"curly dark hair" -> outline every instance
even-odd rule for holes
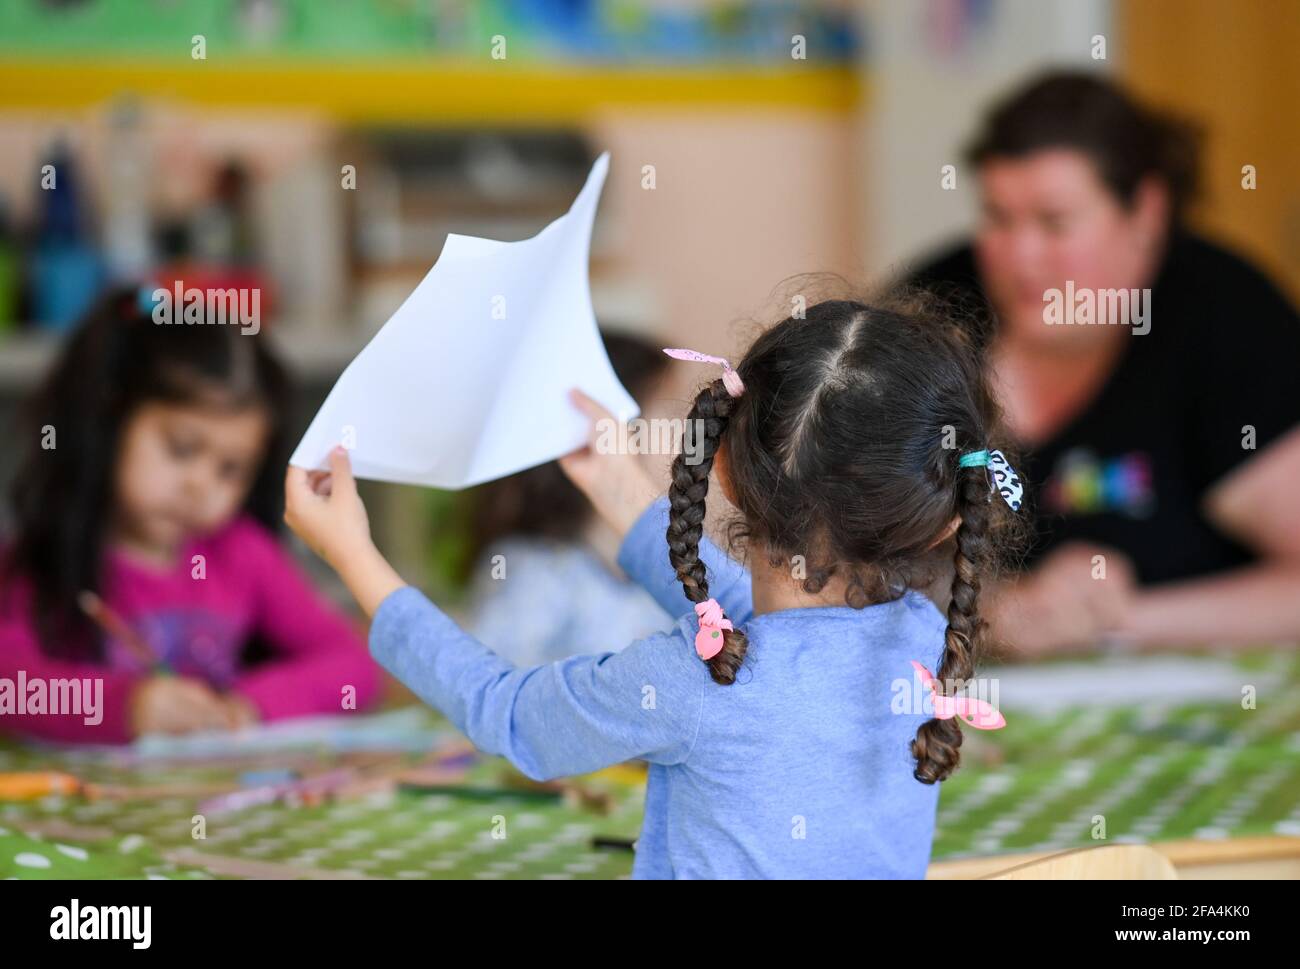
[[[935,679],[955,690],[973,677],[986,630],[979,612],[979,590],[1006,550],[1017,543],[1021,529],[1004,501],[993,501],[987,467],[959,467],[961,453],[996,448],[1010,452],[1001,430],[999,409],[987,384],[980,354],[966,332],[917,294],[895,294],[885,304],[833,298],[809,307],[803,318],[789,317],[760,336],[736,367],[746,389],[740,397],[731,397],[719,378],[696,395],[688,419],[703,430],[696,460],[680,454],[672,466],[668,536],[669,557],[689,601],[700,604],[708,598],[708,578],[699,554],[711,471],[720,448],[739,517],[732,530],[781,566],[795,553],[805,557],[804,591],[816,595],[836,575],[847,581],[846,604],[854,608],[894,600],[933,581],[935,557],[951,546],[953,571],[944,653]],[[926,721],[912,742],[916,779],[930,784],[945,779],[959,763],[960,725],[955,719]],[[724,648],[707,662],[716,683],[731,685],[746,658],[747,636],[738,629],[724,632]]]

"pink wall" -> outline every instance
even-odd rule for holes
[[[711,352],[734,353],[747,342],[755,317],[767,323],[774,308],[769,295],[783,279],[799,272],[830,271],[853,275],[862,261],[858,227],[860,171],[853,118],[846,116],[767,112],[701,114],[688,116],[621,114],[600,119],[591,129],[592,146],[611,150],[615,166],[602,203],[616,234],[610,242],[612,268],[618,272],[638,275],[650,288],[657,308],[654,329],[666,338]],[[653,191],[641,188],[641,166],[655,165],[657,186]]]

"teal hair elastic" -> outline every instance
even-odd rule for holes
[[[1013,511],[1019,511],[1022,503],[1024,488],[1019,476],[1010,465],[1002,451],[994,449],[968,452],[959,457],[959,467],[985,467],[989,468],[990,485],[1006,502]]]

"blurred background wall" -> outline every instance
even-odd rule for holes
[[[1123,41],[1122,77],[1143,97],[1183,112],[1202,123],[1206,137],[1203,165],[1205,195],[1192,217],[1202,228],[1255,258],[1287,288],[1293,299],[1300,297],[1300,56],[1300,4],[1286,0],[1253,0],[1227,4],[1216,0],[1131,0],[1118,6],[1120,35]],[[1262,179],[1256,192],[1241,191],[1242,166],[1253,165]],[[1263,186],[1265,172],[1273,183]]]
[[[769,294],[792,274],[828,269],[868,283],[963,230],[975,212],[975,185],[959,154],[984,104],[1040,67],[1067,64],[1117,74],[1154,101],[1202,120],[1208,136],[1206,192],[1193,220],[1244,248],[1300,294],[1300,154],[1295,118],[1300,92],[1300,5],[1292,0],[603,0],[5,0],[0,5],[0,419],[34,384],[80,305],[98,285],[166,267],[249,274],[272,295],[269,333],[303,381],[303,423],[337,374],[433,263],[449,230],[507,239],[528,237],[565,210],[600,150],[614,154],[593,246],[592,288],[601,321],[714,352],[733,352],[774,308]],[[414,560],[423,541],[395,496],[377,514]],[[1259,191],[1240,192],[1241,165],[1258,166]],[[42,166],[58,160],[60,191],[42,189]],[[939,187],[943,164],[958,165],[957,191]],[[698,375],[681,370],[681,394]]]
[[[961,233],[976,216],[976,196],[961,151],[985,105],[1035,72],[1056,65],[1114,73],[1114,5],[1108,0],[1001,0],[907,3],[872,0],[861,7],[871,30],[871,53],[859,65],[871,95],[858,110],[863,133],[866,204],[859,222],[865,242],[868,270],[892,268]],[[957,167],[957,190],[947,192],[940,185],[940,168],[947,163]],[[1091,39],[1098,34],[1108,38],[1105,60],[1093,60]]]

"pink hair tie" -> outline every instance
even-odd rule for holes
[[[744,385],[739,375],[725,358],[704,354],[688,349],[671,349],[665,348],[663,352],[676,359],[697,362],[717,364],[723,368],[723,382],[728,393],[732,398],[740,397],[744,392]]]
[[[986,701],[974,698],[961,696],[946,696],[939,693],[937,683],[927,668],[913,659],[912,665],[920,674],[923,685],[931,689],[935,719],[943,720],[955,717],[977,729],[988,730],[1000,729],[1006,726],[1005,718],[998,710]]]
[[[722,630],[734,630],[733,624],[726,618],[720,604],[714,599],[709,599],[694,606],[700,625],[695,639],[695,647],[698,655],[706,661],[712,658],[723,648],[724,642]]]

